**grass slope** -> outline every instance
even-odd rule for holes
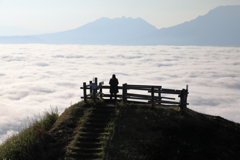
[[[109,147],[109,151],[110,159],[130,159],[145,160],[152,159],[150,160],[158,159],[173,160],[192,159],[196,160],[217,159],[239,159],[240,155],[240,124],[226,120],[218,116],[212,116],[199,113],[188,109],[179,112],[177,108],[168,109],[162,108],[151,108],[150,106],[132,105],[128,105],[124,107],[121,107],[118,121],[116,123],[115,132]]]
[[[240,124],[229,121],[217,116],[212,116],[198,113],[189,109],[179,111],[179,107],[165,108],[153,108],[149,105],[133,104],[127,104],[117,103],[117,111],[115,115],[106,127],[108,138],[104,138],[105,142],[102,142],[103,159],[115,160],[134,159],[140,160],[157,159],[175,160],[190,159],[198,160],[215,159],[238,159],[240,156],[239,148],[240,140]],[[76,159],[70,156],[74,150],[80,152],[81,148],[78,147],[79,136],[81,140],[82,128],[91,122],[90,115],[94,114],[94,108],[107,106],[107,104],[101,101],[96,103],[89,101],[88,103],[80,102],[71,106],[65,110],[61,116],[55,116],[55,120],[45,124],[49,124],[47,129],[42,129],[45,127],[39,127],[45,132],[41,132],[41,139],[39,140],[38,130],[35,126],[40,123],[34,124],[25,130],[32,130],[29,134],[36,138],[31,141],[34,145],[31,147],[23,145],[25,136],[21,136],[25,131],[9,139],[0,146],[0,158],[5,153],[4,148],[8,150],[8,156],[4,155],[6,159],[15,159],[10,155],[23,155],[23,157],[17,159],[27,160],[28,159],[60,160],[67,159]],[[13,146],[19,146],[19,142],[23,142],[19,150],[8,149],[12,146],[5,147],[9,144]]]
[[[0,146],[0,159],[3,160],[9,160],[7,159],[16,160],[24,160],[41,159],[45,159],[46,154],[47,150],[46,151],[47,144],[45,140],[45,136],[46,134],[52,127],[58,118],[58,112],[57,110],[53,111],[53,109],[51,112],[47,112],[47,111],[40,117],[30,122],[29,126],[25,128],[18,134],[14,135],[8,139],[1,145]]]

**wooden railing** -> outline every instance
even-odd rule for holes
[[[122,100],[125,103],[130,102],[151,103],[153,107],[154,106],[156,105],[163,106],[173,106],[177,105],[181,107],[181,109],[185,109],[187,105],[189,105],[187,102],[188,90],[188,86],[184,89],[181,90],[169,89],[162,88],[162,86],[140,85],[130,85],[126,83],[121,86],[118,86],[119,91],[123,91],[118,94],[117,93],[117,98]],[[106,85],[103,85],[103,82],[97,83],[97,77],[96,79],[95,77],[94,82],[91,81],[90,80],[88,86],[85,81],[82,88],[81,86],[80,89],[83,89],[83,96],[84,102],[87,102],[87,99],[93,99],[95,103],[98,97],[99,98],[106,99],[110,97],[110,94],[104,93],[103,90],[110,90],[110,86]],[[176,96],[177,94],[180,99],[180,101],[176,101]],[[164,95],[171,95],[171,96],[175,95],[175,97],[169,97]],[[145,93],[146,94],[141,94],[139,93],[140,91]],[[135,93],[130,93],[131,90],[135,91],[133,92]],[[89,90],[89,93],[87,93],[87,90]]]

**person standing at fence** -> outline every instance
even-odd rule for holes
[[[112,77],[109,82],[110,86],[110,98],[111,102],[112,100],[113,95],[115,97],[115,101],[116,101],[118,90],[118,84],[119,84],[118,80],[115,75],[114,73],[112,76]]]

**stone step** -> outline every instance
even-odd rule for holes
[[[80,131],[85,132],[99,133],[102,133],[106,130],[103,128],[97,128],[91,127],[88,127],[84,128]]]
[[[84,137],[86,138],[79,137],[77,140],[80,142],[92,142],[97,143],[101,142],[101,139],[100,138],[96,138],[92,137],[94,138],[88,137]]]
[[[102,155],[89,153],[87,154],[81,154],[74,152],[73,152],[71,156],[69,157],[74,159],[77,160],[100,160],[104,157],[100,156]]]
[[[109,136],[109,133],[107,132],[99,133],[85,132],[81,132],[79,133],[80,137],[96,137],[97,138],[98,137]]]
[[[98,106],[93,109],[91,114],[90,114],[88,119],[81,129],[79,131],[79,139],[78,137],[76,144],[75,142],[75,147],[70,149],[72,154],[69,158],[72,158],[76,160],[78,159],[99,160],[103,158],[103,151],[102,146],[103,148],[103,143],[101,142],[104,137],[107,137],[111,134],[106,130],[111,129],[108,126],[110,121],[114,114],[116,107],[112,106],[111,107],[107,106]]]
[[[88,119],[87,122],[92,123],[106,123],[110,122],[111,118],[112,117],[100,118],[96,118],[92,117]]]
[[[85,129],[86,128],[90,127],[99,128],[104,128],[109,124],[107,123],[90,123],[88,122],[84,124]]]
[[[101,148],[75,148],[70,150],[73,152],[82,153],[87,154],[85,153],[89,154],[87,153],[93,153],[94,154],[103,152],[103,149]]]
[[[97,143],[93,142],[76,142],[76,147],[83,148],[101,148],[103,144],[100,142]]]

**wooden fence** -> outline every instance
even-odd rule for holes
[[[177,105],[181,107],[181,109],[185,109],[187,105],[189,105],[187,102],[188,90],[188,86],[184,89],[181,90],[169,89],[162,88],[162,86],[139,85],[130,85],[126,83],[121,86],[118,86],[119,91],[123,91],[118,93],[120,93],[121,94],[117,94],[117,98],[122,100],[125,103],[130,102],[151,103],[153,107],[154,106],[156,105],[163,106],[170,106]],[[97,98],[101,98],[106,99],[110,97],[109,91],[111,87],[107,85],[103,85],[103,81],[98,84],[98,79],[96,78],[95,77],[94,82],[91,81],[90,80],[88,86],[85,81],[82,88],[81,86],[80,89],[83,89],[83,97],[80,98],[84,99],[84,102],[87,102],[87,99],[93,99],[95,103]],[[129,92],[133,90],[136,92],[144,91],[147,94],[131,93]],[[176,98],[172,97],[168,97],[169,95],[173,96],[174,95],[178,95],[181,101],[177,101]],[[104,94],[103,90],[108,90]],[[87,93],[87,90],[89,90],[89,93]],[[168,95],[167,97],[164,95]]]

